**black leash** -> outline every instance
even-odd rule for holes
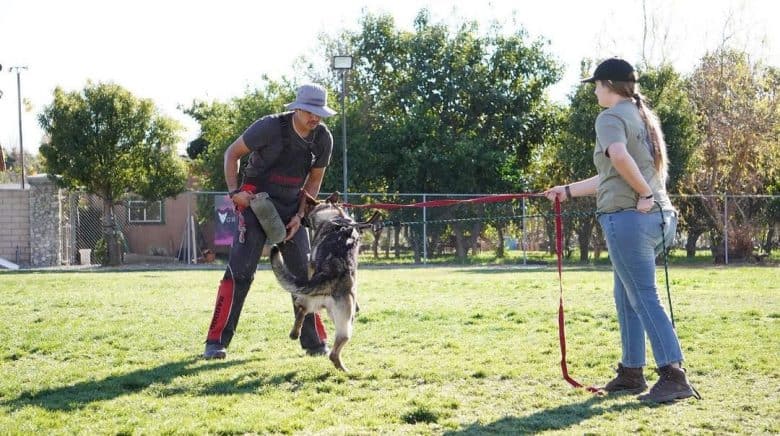
[[[671,298],[669,278],[668,267],[668,255],[665,243],[665,223],[663,211],[658,201],[653,202],[659,207],[659,214],[661,218],[662,242],[664,265],[665,279],[671,322],[674,330],[676,330]],[[689,380],[688,383],[694,393],[694,397],[699,400],[703,399],[700,394]]]
[[[659,206],[659,214],[661,218],[662,242],[663,256],[666,288],[669,305],[670,316],[673,329],[677,330],[676,329],[671,297],[670,288],[668,268],[668,255],[665,243],[665,222],[664,218],[663,211],[659,202],[655,201],[654,203]]]

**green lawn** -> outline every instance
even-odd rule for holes
[[[780,267],[674,267],[671,271],[674,310],[691,380],[704,398],[663,406],[645,406],[632,396],[598,397],[568,386],[560,376],[556,317],[558,284],[555,269],[510,267],[366,268],[360,272],[360,310],[353,338],[342,355],[351,373],[338,373],[326,358],[307,357],[287,335],[293,320],[289,296],[276,285],[269,270],[259,270],[226,361],[199,361],[221,271],[50,272],[0,273],[0,375],[0,434],[236,434],[253,433],[354,434],[606,433],[611,434],[780,433]],[[587,385],[608,381],[619,356],[617,323],[611,301],[611,271],[601,267],[570,267],[564,272],[570,374]]]

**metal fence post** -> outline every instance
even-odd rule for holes
[[[423,248],[423,263],[427,263],[427,207],[423,207],[423,242],[422,240]],[[423,203],[427,202],[427,198],[426,194],[423,194],[422,199]]]
[[[728,245],[728,197],[727,191],[724,194],[724,257],[724,261],[727,266],[729,262]]]
[[[524,196],[521,200],[522,202],[522,222],[521,220],[522,241],[523,261],[523,265],[527,264],[527,244],[526,221],[526,200]]]

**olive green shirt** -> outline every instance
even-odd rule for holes
[[[593,157],[598,174],[597,213],[608,213],[628,209],[635,209],[639,196],[616,170],[607,154],[607,147],[614,143],[624,143],[627,151],[636,163],[643,178],[652,189],[655,201],[659,202],[663,210],[674,210],[665,188],[655,168],[649,138],[638,108],[631,100],[624,100],[600,113],[595,122],[597,141]],[[659,205],[654,205],[652,210],[657,211]]]

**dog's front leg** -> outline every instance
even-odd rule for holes
[[[291,339],[295,340],[299,338],[301,334],[302,326],[306,313],[305,307],[301,305],[296,302],[295,307],[295,321],[292,329],[289,335]]]

